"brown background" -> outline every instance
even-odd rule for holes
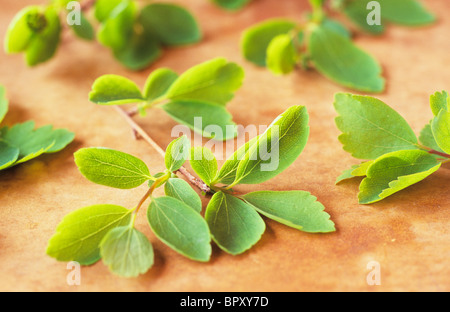
[[[285,77],[276,77],[264,69],[256,68],[241,57],[239,49],[240,34],[246,27],[270,17],[285,16],[300,20],[308,7],[307,1],[276,0],[258,0],[239,13],[231,14],[214,7],[208,0],[176,1],[183,3],[198,17],[205,34],[203,42],[194,46],[171,49],[151,68],[138,73],[125,70],[111,57],[109,51],[97,44],[82,42],[68,35],[57,55],[52,61],[33,69],[27,68],[21,55],[7,56],[0,51],[0,82],[7,87],[10,100],[10,111],[4,123],[9,125],[32,119],[40,126],[47,124],[68,128],[76,133],[76,141],[62,152],[33,161],[0,174],[0,290],[5,291],[450,291],[450,205],[449,201],[450,169],[446,167],[424,181],[377,204],[366,206],[357,204],[358,181],[350,181],[336,187],[333,182],[342,171],[357,162],[345,153],[337,139],[339,133],[334,124],[333,94],[345,89],[329,81],[314,71],[295,73]],[[236,122],[243,125],[265,125],[291,105],[306,105],[310,114],[311,136],[305,151],[287,172],[262,185],[239,187],[240,191],[261,190],[308,190],[319,198],[337,226],[337,233],[322,235],[306,234],[267,220],[267,230],[261,241],[250,251],[235,258],[214,247],[211,263],[206,264],[196,263],[181,256],[162,244],[150,231],[143,210],[136,226],[152,240],[156,253],[155,266],[145,275],[132,279],[115,277],[101,262],[82,269],[81,286],[67,286],[67,266],[45,255],[46,244],[63,216],[78,208],[94,204],[108,203],[134,207],[145,189],[123,191],[95,185],[82,178],[74,164],[72,154],[81,147],[104,146],[131,153],[145,160],[155,173],[164,169],[161,157],[142,141],[133,141],[127,125],[113,109],[94,105],[87,100],[92,82],[101,75],[111,73],[125,75],[142,85],[150,72],[159,67],[169,67],[180,73],[192,66],[218,56],[223,56],[242,65],[246,71],[245,83],[229,106]],[[428,101],[429,95],[439,90],[450,89],[450,20],[445,18],[450,6],[447,0],[427,0],[425,5],[439,16],[439,23],[430,27],[414,29],[392,26],[384,36],[376,37],[356,33],[356,43],[369,51],[382,63],[388,83],[386,92],[378,96],[401,113],[418,133],[431,117]],[[157,109],[138,121],[164,149],[171,140],[170,131],[176,123]],[[25,5],[38,4],[45,1],[1,0],[0,37],[4,37],[7,26],[16,12]],[[368,261],[378,261],[381,266],[381,286],[368,286],[366,281]]]

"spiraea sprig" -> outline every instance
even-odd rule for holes
[[[359,202],[363,204],[370,204],[381,200],[414,184],[423,180],[441,168],[442,163],[450,162],[450,98],[447,91],[437,92],[430,97],[431,108],[434,116],[430,123],[425,126],[418,137],[403,117],[383,102],[372,97],[340,93],[336,95],[334,106],[339,115],[336,119],[337,126],[342,133],[339,137],[345,151],[351,153],[353,157],[364,161],[347,170],[338,178],[336,183],[355,177],[364,177],[360,185]]]

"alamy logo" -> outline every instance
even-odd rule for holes
[[[67,15],[67,24],[71,26],[77,25],[81,25],[81,6],[79,2],[75,1],[72,1],[67,4],[67,10],[69,11]]]
[[[367,3],[367,7],[366,8],[371,11],[368,15],[366,21],[367,19],[367,24],[371,26],[376,25],[381,25],[381,6],[379,2],[377,1],[371,1]]]

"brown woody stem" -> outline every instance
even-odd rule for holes
[[[165,152],[147,133],[144,129],[137,124],[127,111],[118,106],[114,106],[117,112],[122,116],[132,129],[134,134],[138,134],[139,135],[134,137],[137,139],[141,138],[152,147],[164,158],[165,156]],[[193,185],[203,192],[208,194],[212,192],[210,187],[201,180],[193,176],[186,168],[182,166],[177,172],[181,174]]]

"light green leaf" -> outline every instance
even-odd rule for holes
[[[137,277],[138,275],[146,273],[152,266],[154,262],[154,254],[152,245],[144,234],[137,230],[129,226],[121,226],[110,230],[103,238],[100,244],[100,253],[103,261],[110,269],[114,273],[120,276],[127,277]]]
[[[40,31],[35,33],[32,37],[32,40],[28,44],[26,48],[26,61],[29,66],[34,66],[38,64],[42,63],[48,60],[54,56],[58,47],[60,40],[61,29],[62,29],[58,13],[56,10],[49,6],[44,12],[45,20],[45,27]]]
[[[444,109],[442,109],[438,116],[433,119],[431,126],[433,135],[437,144],[445,153],[450,154],[450,112]]]
[[[165,166],[170,172],[174,172],[178,170],[185,162],[189,156],[190,148],[190,143],[186,136],[184,135],[177,139],[172,141],[169,145],[166,150],[165,157]]]
[[[252,145],[256,143],[259,137],[255,137],[242,146],[234,153],[228,158],[222,166],[216,179],[217,183],[230,184],[236,180],[236,172],[240,162],[244,157],[247,153]]]
[[[145,99],[137,85],[132,81],[119,75],[104,75],[97,79],[94,83],[91,91],[89,95],[89,100],[97,104],[106,105],[118,105],[130,103],[143,102]]]
[[[147,213],[149,223],[155,235],[171,248],[183,255],[193,260],[207,262],[210,258],[212,250],[210,242],[211,238],[207,224],[200,214],[186,204],[173,197],[163,197],[153,198]]]
[[[237,129],[236,125],[232,120],[232,115],[221,105],[207,102],[179,100],[180,101],[172,101],[160,107],[176,121],[187,126],[204,137],[209,138],[213,138],[216,140],[226,140],[235,138],[237,135]]]
[[[249,249],[259,241],[265,230],[265,223],[253,207],[231,195],[221,192],[217,192],[212,197],[206,209],[205,218],[209,226],[213,239],[221,249],[233,255],[237,255],[242,253]]]
[[[5,40],[5,49],[6,53],[17,53],[25,51],[35,35],[35,31],[30,27],[29,20],[34,19],[42,15],[43,8],[38,6],[27,6],[17,13],[9,25],[6,33]]]
[[[200,213],[202,209],[202,204],[201,200],[199,196],[190,185],[190,184],[183,180],[178,178],[170,178],[164,186],[165,194],[168,196],[173,197],[188,205],[188,206],[192,208],[196,211]]]
[[[359,203],[364,204],[370,204],[381,200],[414,184],[421,181],[439,169],[441,165],[434,156],[424,151],[418,150],[404,150],[386,154],[377,159],[369,168],[367,172],[367,176],[360,184]]]
[[[380,92],[384,90],[385,82],[381,75],[382,69],[378,62],[371,56],[359,48],[348,38],[327,27],[321,25],[314,28],[310,36],[308,47],[311,59],[317,70],[328,78],[339,84],[357,90],[371,92]]]
[[[320,232],[324,233],[336,231],[334,224],[330,219],[330,215],[324,211],[325,207],[313,196],[309,192],[301,191],[260,191],[244,195],[243,199],[250,204],[260,213],[273,220],[305,232],[316,233]]]
[[[50,240],[47,249],[47,254],[60,261],[76,261],[83,265],[89,265],[97,262],[100,258],[100,254],[99,245],[104,236],[113,228],[129,224],[132,210],[128,210],[123,207],[112,205],[96,205],[79,209],[65,216],[56,229],[56,232]]]
[[[0,85],[0,123],[2,122],[8,111],[9,107],[9,102],[6,96],[6,90],[4,86]]]
[[[340,183],[341,181],[355,177],[363,177],[367,175],[367,171],[370,166],[374,161],[370,161],[364,162],[359,165],[355,165],[351,168],[347,170],[344,171],[337,179],[335,183],[336,184]]]
[[[0,141],[0,170],[3,170],[8,168],[12,166],[17,160],[19,156],[19,149],[8,144],[6,142]]]
[[[297,26],[294,22],[284,19],[277,19],[268,20],[253,26],[245,30],[242,36],[241,43],[241,49],[244,56],[247,60],[259,66],[266,66],[267,54],[267,49],[270,43],[276,36],[288,33]]]
[[[144,28],[152,32],[154,36],[160,40],[165,45],[181,45],[195,43],[201,40],[202,34],[197,22],[190,12],[181,6],[164,3],[155,3],[144,7],[141,12],[141,21]]]
[[[281,34],[272,39],[267,49],[267,58],[266,62],[268,69],[272,71],[275,74],[287,74],[293,71],[297,62],[299,58],[298,54],[295,47],[289,34]]]
[[[449,92],[443,91],[441,92],[437,92],[434,94],[430,96],[430,104],[432,112],[433,112],[434,116],[437,116],[441,111],[443,109],[450,111],[450,97],[448,93]]]
[[[338,93],[335,97],[334,106],[339,115],[336,119],[337,128],[343,133],[339,136],[339,140],[343,145],[344,150],[352,154],[353,157],[360,159],[375,159],[387,153],[400,150],[417,149],[417,138],[414,132],[405,120],[397,112],[381,101],[372,97],[355,95],[342,93]]]
[[[236,179],[232,184],[257,184],[262,183],[278,175],[290,166],[299,156],[303,150],[309,137],[308,114],[304,106],[292,106],[279,116],[266,131],[266,132],[259,136],[256,143],[250,146],[249,150],[239,164],[236,170]]]
[[[419,139],[420,143],[432,149],[440,152],[444,152],[439,146],[436,141],[432,132],[431,123],[425,126],[420,133]]]
[[[350,32],[344,25],[337,21],[329,18],[324,18],[322,22],[322,26],[339,34],[340,35],[345,37],[351,39],[351,34]]]
[[[146,82],[144,89],[144,96],[148,101],[152,101],[163,96],[174,82],[178,79],[178,74],[170,69],[165,68],[161,68],[152,72],[149,76]]]
[[[198,101],[226,105],[234,96],[234,92],[241,87],[244,76],[244,71],[238,64],[228,62],[225,58],[217,58],[192,67],[182,74],[172,85],[166,93],[165,97],[174,101],[185,100]]]
[[[124,1],[121,0],[97,0],[95,1],[94,10],[94,14],[96,18],[99,22],[105,22],[110,16],[113,12],[116,7],[122,2]]]
[[[252,0],[211,0],[215,3],[223,8],[227,10],[234,11],[241,9],[248,3]]]
[[[200,179],[202,179],[209,187],[211,184],[211,182],[215,181],[218,171],[218,166],[217,161],[213,153],[209,149],[200,147],[192,147],[190,156],[190,162],[192,169],[196,172]]]
[[[135,2],[131,1],[123,1],[113,8],[106,20],[101,24],[97,34],[98,41],[105,46],[110,48],[114,51],[120,51],[128,45],[133,35],[133,28],[137,14],[137,7]]]
[[[95,39],[95,31],[92,25],[88,19],[86,18],[85,14],[81,12],[80,17],[80,21],[81,23],[79,25],[77,24],[70,25],[74,32],[79,38],[91,41]]]
[[[79,150],[74,154],[76,163],[81,173],[90,181],[98,184],[121,189],[130,189],[138,187],[148,180],[153,179],[150,174],[148,168],[144,162],[134,156],[115,150],[103,148],[84,148]]]

